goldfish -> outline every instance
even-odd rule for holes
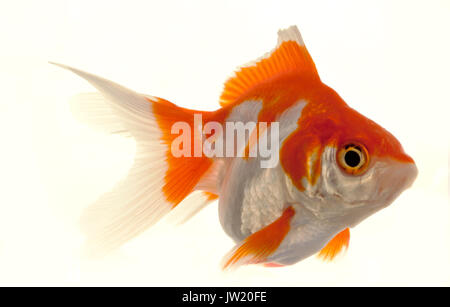
[[[331,260],[349,245],[350,230],[371,215],[388,206],[406,189],[412,185],[418,173],[414,160],[405,152],[401,144],[390,132],[350,107],[333,89],[323,84],[296,25],[278,31],[277,47],[262,57],[238,69],[226,82],[219,100],[221,107],[214,111],[200,111],[180,107],[162,98],[138,93],[98,76],[64,65],[52,63],[73,72],[86,80],[99,92],[81,95],[72,103],[75,116],[108,133],[117,133],[135,139],[136,151],[133,165],[125,178],[86,209],[81,216],[82,229],[86,236],[86,248],[93,254],[104,254],[116,249],[143,232],[177,207],[184,210],[187,219],[212,202],[218,200],[219,221],[224,231],[236,244],[225,256],[222,262],[223,269],[237,268],[242,265],[257,264],[273,267],[292,265],[315,254],[325,260]],[[242,132],[239,126],[245,130],[238,139],[231,137]]]

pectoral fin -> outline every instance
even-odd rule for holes
[[[277,220],[249,236],[245,239],[232,250],[227,255],[224,259],[223,265],[223,269],[234,268],[241,265],[263,263],[267,262],[268,257],[274,253],[280,245],[290,230],[290,223],[295,214],[294,208],[292,206],[285,209],[282,215]]]
[[[341,251],[344,247],[347,249],[349,244],[350,236],[349,228],[346,228],[330,240],[324,248],[319,252],[318,257],[325,261],[330,261],[334,259]]]

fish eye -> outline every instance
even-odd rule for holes
[[[362,173],[366,168],[369,163],[369,157],[366,148],[360,144],[350,143],[345,145],[339,150],[337,158],[338,163],[343,170],[348,173],[353,175],[357,175]]]

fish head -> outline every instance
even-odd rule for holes
[[[340,219],[346,227],[353,226],[368,216],[392,203],[403,191],[412,185],[418,173],[414,160],[406,153],[398,140],[389,132],[376,123],[346,105],[334,92],[322,105],[312,103],[305,107],[298,124],[298,129],[287,138],[282,145],[280,155],[281,164],[295,191],[294,201],[298,201],[319,217]]]

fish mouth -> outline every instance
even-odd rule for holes
[[[415,163],[413,162],[411,163],[407,163],[407,170],[405,170],[405,173],[407,177],[407,180],[405,181],[405,185],[404,189],[406,189],[410,188],[416,179],[418,175],[418,169]]]
[[[360,203],[360,206],[370,206],[377,210],[387,207],[394,202],[397,197],[407,189],[411,187],[418,175],[418,169],[414,162],[394,162],[388,167],[383,167],[383,171],[386,179],[380,181],[375,194],[375,199],[365,203],[364,202]]]
[[[400,162],[393,162],[390,166],[386,171],[386,180],[381,180],[378,188],[381,195],[394,191],[397,191],[399,194],[405,190],[411,187],[416,178],[417,178],[418,172],[417,166],[412,162],[408,163]]]
[[[353,227],[366,218],[378,211],[391,205],[402,192],[411,187],[418,175],[418,170],[416,165],[412,162],[383,161],[380,165],[376,166],[377,170],[381,173],[376,176],[381,176],[385,178],[379,180],[373,198],[362,200],[343,200],[345,199],[341,194],[336,194],[333,196],[343,201],[345,208],[342,214],[338,216],[338,219],[353,220],[349,226]]]

